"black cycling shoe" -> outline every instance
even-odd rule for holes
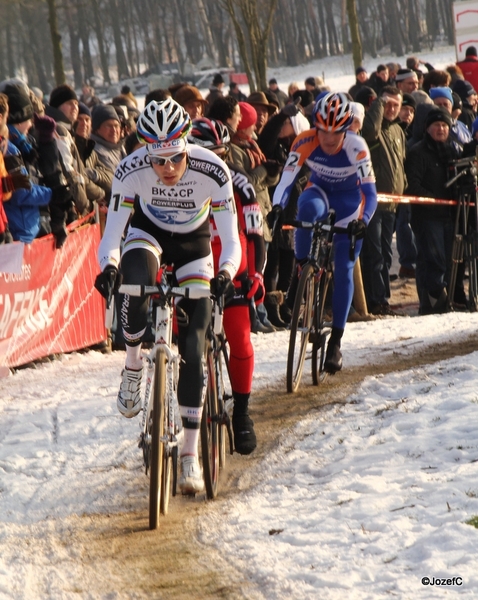
[[[342,355],[339,344],[329,344],[327,348],[326,355],[324,363],[324,371],[330,374],[334,374],[342,369]]]
[[[248,414],[234,414],[233,412],[232,423],[234,438],[235,451],[242,455],[247,455],[253,452],[257,445],[256,437],[253,426],[254,424],[252,420]]]

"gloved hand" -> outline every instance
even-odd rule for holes
[[[217,299],[222,296],[224,296],[224,301],[225,303],[233,297],[235,292],[233,283],[232,283],[230,275],[227,271],[220,270],[216,277],[212,278],[210,282],[210,286],[211,294]]]
[[[269,177],[276,177],[279,173],[282,167],[282,165],[278,162],[274,160],[268,159],[261,164],[266,168],[268,178]]]
[[[113,294],[118,291],[122,281],[122,277],[117,268],[111,265],[109,265],[96,277],[94,285],[95,287],[105,299],[110,300]]]
[[[245,289],[244,290],[246,299],[253,299],[258,303],[262,301],[265,294],[265,290],[263,281],[263,277],[261,273],[256,272],[253,276],[247,279],[244,284]]]
[[[350,221],[347,227],[348,238],[352,238],[354,235],[356,240],[363,239],[365,235],[367,226],[365,222],[361,219]]]
[[[271,231],[281,227],[283,220],[283,208],[279,205],[274,205],[270,212],[267,214],[266,219]]]
[[[293,102],[286,104],[281,110],[281,112],[289,117],[292,117],[297,115],[299,111],[298,105],[294,102]],[[299,99],[298,98],[300,104],[300,97]]]
[[[37,137],[40,144],[45,144],[51,142],[54,138],[54,134],[56,127],[55,120],[47,116],[40,117],[35,112],[34,117],[34,126],[37,131]]]

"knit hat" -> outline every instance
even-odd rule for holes
[[[477,94],[473,87],[468,81],[459,79],[455,81],[453,85],[453,89],[460,97],[464,102],[470,95]]]
[[[79,114],[84,114],[90,117],[91,117],[91,111],[87,105],[81,102],[79,102]]]
[[[239,102],[239,105],[242,118],[238,125],[238,130],[243,130],[251,126],[256,124],[257,120],[257,113],[255,109],[252,105],[247,102]]]
[[[62,104],[71,100],[74,100],[78,101],[78,98],[74,89],[67,85],[63,84],[53,89],[50,94],[49,105],[55,108],[59,108]]]
[[[402,102],[402,107],[404,106],[408,106],[412,108],[414,111],[416,108],[416,103],[415,99],[412,95],[408,93],[404,93],[403,95]]]
[[[212,83],[213,86],[217,86],[218,84],[225,83],[225,82],[221,74],[219,73],[214,76]]]
[[[268,83],[269,83],[269,85],[273,84],[277,84],[277,79],[273,78],[271,78]]]
[[[305,79],[305,83],[306,85],[310,85],[314,87],[316,87],[316,82],[315,77],[309,77]]]
[[[456,92],[452,91],[453,103],[452,111],[453,110],[462,110],[463,108],[463,103],[460,97]]]
[[[376,92],[371,88],[367,86],[363,86],[357,93],[355,97],[355,101],[361,104],[366,108],[370,107],[371,102],[377,98]]]
[[[315,101],[312,93],[307,90],[303,89],[305,90],[298,90],[293,93],[292,97],[294,101],[295,102],[299,97],[300,99],[300,105],[304,108],[308,106]]]
[[[108,105],[99,104],[94,106],[92,110],[92,130],[93,132],[97,131],[102,124],[103,123],[108,120],[115,120],[120,122],[120,119],[114,106]]]
[[[270,115],[275,113],[277,107],[269,102],[264,92],[254,92],[247,97],[247,102],[252,105],[264,106],[267,110]]]
[[[440,121],[445,123],[451,128],[453,123],[451,115],[445,110],[440,107],[430,109],[430,111],[427,116],[426,121],[425,128],[427,129],[433,123]]]
[[[28,93],[25,86],[19,83],[9,83],[0,91],[8,97],[9,112],[8,119],[8,123],[13,125],[21,123],[33,118],[34,110]]]
[[[176,92],[174,96],[174,100],[179,104],[184,107],[186,103],[193,102],[200,102],[207,105],[207,102],[202,96],[199,89],[194,86],[184,85]]]
[[[411,69],[404,68],[398,70],[396,75],[395,76],[395,82],[399,82],[414,76],[415,75],[416,75],[415,71]]]
[[[477,57],[478,55],[477,50],[475,46],[470,46],[466,49],[465,56],[467,57],[472,56]]]
[[[453,98],[451,90],[449,87],[437,87],[429,89],[429,93],[430,97],[434,100],[437,98],[446,98],[453,106]]]
[[[416,90],[411,93],[411,94],[414,99],[417,105],[424,103],[422,104],[433,104],[433,102],[430,97],[425,91],[421,90]]]
[[[355,74],[356,76],[360,74],[361,73],[365,72],[366,74],[367,70],[362,66],[360,66],[355,69]]]

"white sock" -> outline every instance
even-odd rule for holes
[[[133,370],[140,370],[142,367],[141,344],[134,346],[130,346],[126,344],[126,357],[125,364],[126,368]]]
[[[183,444],[181,450],[181,456],[188,455],[192,455],[197,456],[198,454],[199,429],[192,429],[184,428],[184,433]]]

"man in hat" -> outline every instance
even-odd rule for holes
[[[204,112],[207,102],[203,97],[197,87],[190,85],[184,85],[178,89],[173,98],[183,107],[193,120],[204,116]]]
[[[445,312],[447,306],[447,284],[450,280],[452,250],[454,231],[453,207],[441,204],[422,204],[412,204],[411,225],[415,235],[417,248],[416,279],[420,305],[419,312],[423,315]],[[437,106],[427,114],[424,138],[409,151],[405,166],[408,183],[407,194],[424,197],[444,199],[452,198],[452,190],[446,187],[449,161],[458,158],[458,153],[449,136],[452,120],[450,113]]]
[[[416,71],[410,69],[404,68],[406,69],[399,69],[395,77],[395,84],[398,89],[402,92],[402,94],[406,93],[410,94],[419,88],[419,84],[418,77]]]
[[[461,70],[466,81],[470,83],[475,90],[478,89],[478,54],[477,50],[475,46],[468,46],[465,52],[465,59],[456,63]]]
[[[276,78],[271,78],[268,83],[270,92],[274,93],[278,101],[279,105],[279,109],[281,109],[288,103],[289,99],[288,95],[279,88]]]
[[[459,120],[465,124],[471,132],[472,124],[477,115],[476,111],[477,109],[478,96],[474,88],[470,82],[465,80],[457,80],[453,86],[453,90],[460,98],[462,102],[461,113]]]
[[[262,131],[269,118],[277,112],[277,107],[269,102],[264,92],[254,92],[248,96],[247,103],[253,106],[257,114],[256,128],[255,132],[258,136]]]
[[[122,131],[121,122],[115,107],[111,105],[96,105],[92,111],[92,132],[90,137],[95,143],[95,149],[98,155],[99,160],[107,168],[112,183],[114,173],[118,164],[126,155],[124,148],[124,140],[122,136]],[[106,196],[109,197],[108,191]]]
[[[356,81],[354,85],[350,88],[348,93],[351,95],[354,100],[356,100],[356,96],[359,91],[365,86],[368,79],[368,75],[366,69],[362,66],[358,66],[355,71]]]
[[[218,97],[223,97],[223,90],[225,83],[223,76],[219,73],[213,76],[212,84],[209,88],[209,93],[206,98],[207,104],[208,102],[208,107],[211,106]],[[206,111],[206,117],[207,115],[207,109]]]

